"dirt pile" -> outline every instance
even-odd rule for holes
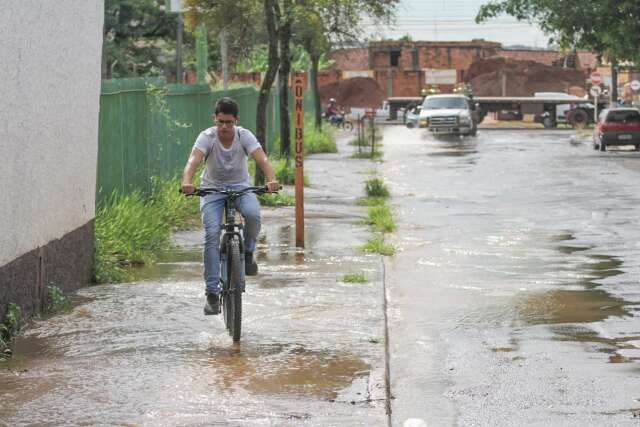
[[[583,88],[587,77],[586,72],[573,69],[550,66],[533,61],[521,61],[499,57],[494,57],[475,61],[470,67],[465,80],[471,84],[474,96],[502,96],[502,75],[506,75],[506,96],[533,96],[535,92],[568,92],[570,88]]]
[[[383,102],[386,97],[383,91],[374,79],[366,77],[356,77],[348,79],[342,80],[338,83],[327,84],[319,88],[323,108],[328,102],[330,98],[335,98],[339,107],[348,110],[352,107],[367,108],[380,108]]]

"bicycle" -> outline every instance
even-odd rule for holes
[[[263,194],[268,192],[266,186],[262,187],[248,187],[241,190],[231,190],[215,188],[196,188],[193,193],[182,193],[188,196],[198,196],[202,197],[208,194],[217,193],[226,195],[224,207],[224,213],[222,226],[223,232],[220,238],[220,277],[222,284],[222,288],[220,296],[224,322],[226,328],[234,343],[239,342],[241,334],[242,312],[242,294],[245,290],[244,253],[243,224],[242,220],[236,222],[236,215],[235,200],[244,194],[252,192],[256,194]]]
[[[340,129],[350,132],[352,131],[354,126],[352,122],[348,120],[346,120],[346,115],[344,112],[340,112],[342,113],[337,114],[335,118],[333,119],[329,117],[327,120],[332,125]]]

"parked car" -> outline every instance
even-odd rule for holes
[[[593,146],[595,150],[606,151],[607,147],[613,146],[634,145],[636,150],[640,150],[640,110],[633,108],[612,108],[610,109],[604,109],[599,116],[598,122],[594,130],[593,139]]]
[[[446,95],[431,95],[426,97],[424,101],[419,115],[418,124],[419,128],[427,128],[432,134],[445,134],[450,135],[475,136],[477,132],[477,125],[479,121],[479,116],[476,107],[466,95],[448,94]]]

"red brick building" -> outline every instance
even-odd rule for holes
[[[562,52],[546,50],[529,50],[525,49],[515,50],[504,49],[500,43],[480,40],[454,42],[404,41],[391,41],[371,42],[368,47],[359,48],[341,49],[332,52],[331,57],[335,62],[332,72],[320,73],[320,85],[336,82],[341,78],[367,75],[375,79],[387,96],[417,96],[422,88],[436,84],[444,91],[449,91],[455,83],[465,81],[465,76],[471,64],[478,59],[500,56],[516,60],[530,60],[549,65],[560,62],[566,57]],[[587,52],[578,52],[574,57],[575,67],[589,71],[595,69],[596,59],[594,54]]]

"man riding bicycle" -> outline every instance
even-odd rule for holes
[[[256,138],[251,131],[236,125],[239,117],[238,106],[234,100],[225,97],[218,100],[215,105],[213,118],[216,125],[201,132],[197,138],[183,172],[182,191],[187,194],[194,193],[193,177],[199,165],[204,161],[206,166],[202,174],[201,187],[206,188],[222,188],[232,190],[239,190],[250,186],[250,177],[247,166],[247,160],[249,155],[255,160],[267,179],[268,192],[278,191],[279,187],[273,168]],[[203,257],[206,298],[204,313],[208,315],[219,313],[220,289],[220,274],[219,243],[225,196],[219,193],[212,193],[200,198],[200,208],[205,234]],[[258,270],[253,255],[256,245],[256,239],[260,230],[260,205],[254,192],[242,195],[236,202],[236,207],[241,213],[245,221],[244,231],[245,251],[245,275],[256,275]]]

